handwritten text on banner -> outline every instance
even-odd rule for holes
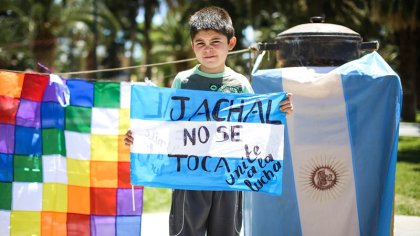
[[[131,108],[130,121],[134,139],[134,143],[131,150],[131,182],[136,185],[175,188],[180,189],[205,190],[234,190],[264,192],[280,196],[283,168],[284,126],[285,114],[279,111],[279,102],[285,98],[285,93],[277,93],[260,95],[223,93],[191,90],[159,88],[133,85],[131,93]]]

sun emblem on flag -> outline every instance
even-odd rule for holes
[[[320,166],[313,170],[311,175],[312,185],[313,187],[318,189],[319,190],[327,190],[334,187],[336,185],[337,181],[337,174],[335,170],[328,166]]]
[[[319,156],[312,159],[302,168],[299,174],[299,179],[298,186],[302,189],[304,193],[309,195],[311,198],[316,199],[322,201],[329,200],[337,198],[344,188],[347,182],[348,178],[348,167],[342,163],[339,159],[332,156]]]

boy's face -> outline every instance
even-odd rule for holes
[[[229,41],[226,36],[218,32],[211,30],[203,30],[198,32],[195,36],[192,41],[192,47],[196,57],[201,65],[200,70],[207,73],[219,73],[224,71],[225,63],[229,50],[233,49],[236,43],[236,38],[232,37]]]

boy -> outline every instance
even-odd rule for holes
[[[206,7],[192,15],[189,22],[192,48],[200,64],[189,70],[178,73],[171,88],[204,90],[239,93],[254,93],[246,77],[235,72],[225,65],[228,52],[233,49],[236,43],[236,39],[230,16],[224,9],[217,7]],[[205,191],[179,190],[175,189],[172,194],[172,204],[170,213],[169,226],[170,235],[197,236],[230,236],[239,235],[242,221],[242,197],[241,192],[231,191]],[[292,112],[292,106],[290,102],[290,94],[280,105],[280,109],[288,114]],[[126,145],[131,145],[133,140],[129,130],[125,139]]]

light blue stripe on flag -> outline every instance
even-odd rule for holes
[[[390,235],[392,216],[396,164],[397,156],[399,121],[402,102],[402,91],[399,77],[380,56],[375,52],[364,57],[357,61],[344,65],[339,68],[343,78],[343,84],[346,99],[348,116],[350,127],[356,188],[357,192],[357,202],[361,235]]]
[[[346,111],[345,115],[348,126],[351,151],[352,173],[350,177],[354,182],[358,226],[357,230],[359,235],[390,235],[391,231],[392,209],[394,191],[395,169],[398,139],[398,131],[401,103],[401,86],[399,78],[377,53],[371,53],[359,59],[348,63],[329,72],[340,75],[345,103]],[[260,194],[250,193],[245,194],[245,235],[312,235],[314,231],[306,233],[305,229],[316,227],[316,232],[327,232],[332,227],[340,226],[338,230],[347,230],[349,216],[354,217],[348,202],[349,198],[332,211],[327,208],[323,211],[309,213],[299,208],[305,203],[298,203],[297,183],[295,177],[300,170],[288,168],[298,157],[291,156],[287,140],[291,138],[286,136],[283,194],[279,197],[264,196]],[[283,91],[285,69],[274,69],[257,71],[254,76],[253,81],[254,90],[259,93]],[[323,215],[335,214],[337,211],[342,212],[337,219],[330,220],[323,222]],[[338,188],[334,193],[335,197],[331,198],[325,197],[328,201],[333,202],[341,196]],[[355,235],[347,231],[337,231],[334,235]],[[294,143],[307,142],[309,137],[302,139],[295,138]],[[324,190],[318,188],[316,196],[321,196]],[[318,204],[329,204],[318,198]],[[288,130],[292,126],[288,120]],[[295,146],[289,146],[293,151]],[[317,92],[308,91],[309,94]],[[316,76],[322,77],[321,73]]]
[[[235,190],[263,192],[275,195],[281,195],[281,189],[283,166],[283,141],[285,114],[279,111],[279,102],[285,99],[285,93],[276,93],[261,95],[221,93],[214,92],[150,87],[133,85],[131,92],[131,104],[130,123],[133,134],[134,140],[131,150],[131,182],[136,185],[198,190]]]

